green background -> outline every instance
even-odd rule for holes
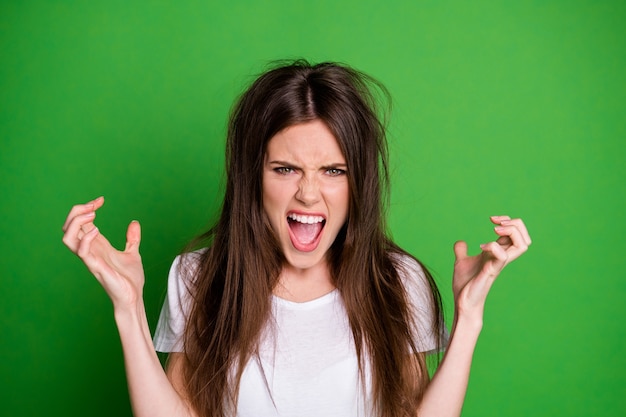
[[[390,226],[396,241],[430,265],[444,294],[447,313],[452,313],[450,282],[453,241],[465,238],[473,249],[494,236],[487,216],[502,213],[524,217],[534,241],[530,251],[505,271],[490,293],[463,416],[620,416],[626,413],[624,225],[626,110],[626,3],[622,1],[318,1],[314,2],[280,1],[1,1],[0,6],[0,321],[0,408],[6,416],[130,416],[120,345],[108,298],[82,264],[61,243],[61,226],[71,205],[102,195],[108,200],[98,216],[99,227],[118,247],[123,244],[125,226],[134,218],[143,225],[142,253],[147,275],[145,294],[150,325],[154,328],[164,294],[169,263],[186,242],[209,224],[220,201],[225,123],[230,106],[243,87],[273,59],[304,57],[314,61],[333,60],[349,63],[383,81],[394,97],[390,142],[393,179]]]

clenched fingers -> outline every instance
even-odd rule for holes
[[[526,251],[531,242],[528,232],[522,220],[520,219],[509,219],[508,216],[493,216],[492,221],[498,225],[494,229],[495,231],[500,237],[497,242],[506,250],[508,257],[508,262],[514,260]]]
[[[529,246],[532,242],[531,238],[525,225],[522,219],[517,218],[515,219],[502,220],[499,225],[506,226],[513,225],[519,230],[522,237],[526,245]]]
[[[489,264],[493,268],[491,271],[487,271],[492,275],[496,276],[504,267],[510,260],[510,256],[508,252],[500,245],[496,242],[490,242],[485,244],[480,245],[481,250],[493,260],[493,262]]]
[[[82,259],[86,259],[89,254],[93,240],[95,239],[99,232],[98,228],[94,226],[89,232],[83,234],[81,238],[76,252],[78,256]]]
[[[104,197],[99,197],[87,203],[73,206],[68,215],[66,219],[62,228],[63,232],[66,232],[68,228],[70,223],[76,216],[84,214],[95,211],[101,207],[104,203]]]
[[[91,212],[76,216],[72,219],[67,227],[63,237],[63,243],[71,250],[76,253],[79,244],[85,233],[87,233],[95,227],[93,223],[95,216],[95,212]]]
[[[62,228],[64,235],[62,241],[72,252],[77,253],[80,241],[84,236],[95,228],[93,221],[95,217],[95,211],[103,205],[104,199],[100,197],[91,202],[80,205],[75,205],[71,210]]]

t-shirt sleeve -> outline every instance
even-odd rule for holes
[[[396,259],[398,272],[404,284],[413,318],[413,337],[417,350],[421,352],[425,352],[434,353],[437,349],[438,338],[440,337],[443,344],[442,349],[447,344],[449,336],[448,331],[442,320],[442,326],[438,330],[433,329],[435,319],[434,314],[434,303],[431,288],[422,268],[416,260],[406,255],[401,255]]]
[[[192,253],[177,256],[174,261],[170,269],[168,276],[168,284],[166,298],[162,308],[160,314],[153,339],[155,350],[161,352],[183,352],[183,336],[187,319],[191,306],[191,297],[189,291],[189,281],[184,277],[193,276],[193,274],[197,259],[197,254]]]

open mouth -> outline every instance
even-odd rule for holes
[[[319,242],[321,234],[326,222],[324,217],[317,215],[303,215],[294,213],[290,213],[287,218],[290,236],[293,245],[297,250],[309,252],[315,249]]]

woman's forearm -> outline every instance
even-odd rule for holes
[[[195,416],[188,404],[174,388],[168,379],[160,363],[152,342],[143,303],[140,303],[133,308],[115,308],[115,318],[120,336],[123,350],[129,391],[134,417],[191,417]]]
[[[460,416],[468,384],[472,359],[477,340],[482,328],[482,321],[465,318],[456,318],[451,334],[450,342],[442,360],[431,381],[420,404],[418,412],[418,417],[455,417]]]

